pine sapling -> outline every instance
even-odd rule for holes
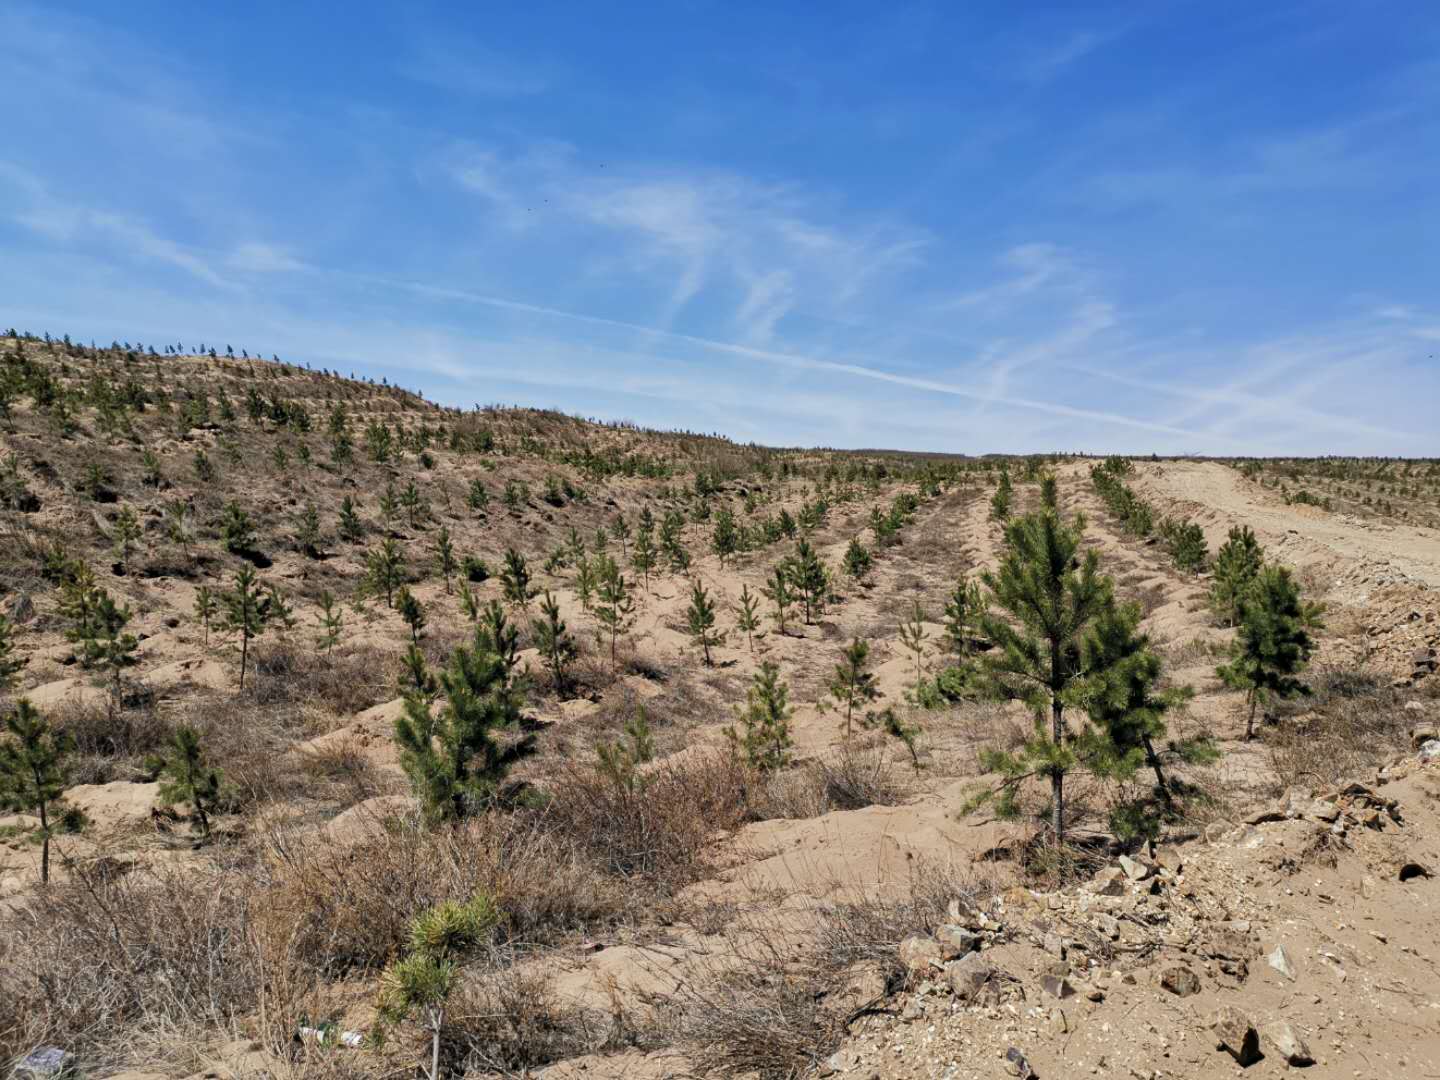
[[[32,815],[40,820],[40,826],[36,832],[41,844],[41,882],[48,885],[50,873],[50,843],[57,824],[54,819],[68,781],[67,755],[74,749],[73,740],[63,732],[56,732],[27,698],[20,698],[13,712],[5,717],[4,730],[10,737],[0,742],[0,809]]]
[[[532,626],[532,637],[541,655],[550,667],[557,693],[563,696],[568,688],[567,668],[579,653],[562,617],[558,601],[548,589],[543,594],[540,605],[540,618]]]
[[[712,666],[711,648],[721,642],[722,636],[715,630],[716,616],[714,604],[703,584],[698,579],[693,582],[690,602],[687,612],[687,623],[690,634],[702,650],[704,666],[708,667]]]
[[[189,803],[193,808],[198,828],[203,838],[210,836],[210,815],[215,812],[220,800],[222,773],[207,763],[197,732],[189,726],[181,726],[176,731],[165,753],[150,760],[151,768],[162,778],[156,800],[162,805]]]
[[[852,720],[857,710],[863,710],[866,705],[878,699],[879,692],[874,673],[869,670],[869,645],[857,637],[843,650],[841,660],[836,666],[829,688],[830,693],[835,702],[844,709],[845,721],[845,738],[849,740],[852,730]]]
[[[424,606],[408,587],[401,586],[396,598],[396,610],[411,631],[411,644],[417,645],[420,632],[428,622]]]
[[[761,625],[758,599],[748,588],[747,584],[742,586],[742,590],[736,607],[737,629],[746,636],[750,653],[754,653],[754,635]]]
[[[733,748],[752,767],[763,772],[778,770],[787,764],[793,744],[790,732],[790,719],[794,710],[788,703],[789,687],[779,680],[779,668],[773,661],[763,661],[747,692],[747,702],[744,708],[735,710],[742,731],[737,733],[734,727],[726,728],[726,735]]]

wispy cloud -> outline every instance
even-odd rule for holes
[[[500,48],[468,38],[440,37],[427,32],[412,42],[398,66],[398,72],[405,77],[431,86],[467,96],[505,99],[539,95],[551,89],[559,76],[559,68],[551,62],[527,58],[508,53]]]

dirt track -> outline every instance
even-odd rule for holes
[[[1282,551],[1284,561],[1296,567],[1334,570],[1336,579],[1356,580],[1349,572],[1356,566],[1365,568],[1368,585],[1410,583],[1440,589],[1440,533],[1433,529],[1372,522],[1303,505],[1286,505],[1278,495],[1242,477],[1236,470],[1218,463],[1165,463],[1140,465],[1134,485],[1139,492],[1162,503],[1176,504],[1205,529],[1211,548],[1222,542],[1231,525],[1248,523],[1264,546]]]

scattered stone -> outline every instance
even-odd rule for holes
[[[31,596],[24,592],[18,592],[6,607],[6,616],[10,622],[19,625],[29,622],[35,615],[35,607]]]
[[[1011,1046],[1005,1054],[1006,1071],[1010,1076],[1018,1077],[1022,1080],[1034,1080],[1035,1074],[1023,1053],[1018,1048]]]
[[[934,938],[924,935],[909,935],[901,943],[898,950],[899,960],[911,975],[922,976],[928,973],[931,968],[939,968],[943,966],[941,945]]]
[[[1089,887],[1092,892],[1104,896],[1120,896],[1125,893],[1127,880],[1124,870],[1119,867],[1107,867],[1096,874]]]
[[[1177,996],[1183,998],[1199,993],[1202,988],[1199,977],[1187,967],[1177,965],[1166,969],[1161,975],[1160,984],[1164,989]]]
[[[1302,1067],[1312,1065],[1314,1060],[1307,1044],[1291,1024],[1283,1020],[1264,1024],[1258,1032],[1267,1045],[1272,1047],[1291,1066]]]
[[[21,1060],[14,1070],[13,1075],[17,1080],[52,1080],[65,1074],[71,1070],[74,1064],[74,1055],[60,1048],[51,1046],[36,1049]]]
[[[1419,752],[1419,758],[1422,763],[1428,763],[1436,760],[1440,760],[1440,739],[1430,739],[1421,746]]]
[[[1166,847],[1157,850],[1155,857],[1155,862],[1158,867],[1176,875],[1182,874],[1184,864],[1178,848]]]
[[[1074,995],[1076,992],[1072,984],[1063,976],[1052,974],[1047,974],[1041,978],[1041,986],[1045,993],[1059,1000],[1063,1000]]]
[[[1293,982],[1298,978],[1297,973],[1286,950],[1283,945],[1279,945],[1266,957],[1270,966],[1288,980]]]
[[[1212,1017],[1209,1025],[1219,1039],[1219,1047],[1229,1052],[1242,1067],[1247,1067],[1261,1058],[1258,1034],[1248,1017],[1233,1006],[1222,1006]]]
[[[947,924],[938,928],[934,934],[938,944],[942,961],[953,961],[969,953],[980,949],[983,940],[980,935],[972,932],[960,926]]]
[[[1118,859],[1121,869],[1129,880],[1138,882],[1146,879],[1152,874],[1153,868],[1142,860],[1132,858],[1122,854]]]

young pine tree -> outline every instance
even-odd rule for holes
[[[899,625],[899,635],[902,646],[911,654],[916,686],[924,680],[925,663],[927,643],[929,636],[925,625],[926,615],[918,599],[914,604],[910,618]]]
[[[401,586],[405,577],[404,559],[396,541],[392,538],[384,538],[378,547],[371,549],[367,557],[367,582],[372,592],[384,594],[388,608],[392,607],[395,590]]]
[[[763,594],[773,603],[773,615],[778,631],[781,635],[785,635],[789,609],[795,600],[789,575],[784,564],[773,567],[768,583],[762,588]]]
[[[1092,549],[1081,556],[1081,524],[1067,525],[1054,514],[1041,512],[1010,522],[1005,529],[1005,546],[998,572],[981,575],[999,612],[989,612],[980,619],[981,630],[998,648],[984,657],[982,671],[993,697],[1022,701],[1032,709],[1036,720],[1031,738],[1017,751],[991,749],[981,756],[986,769],[1001,772],[1001,811],[1012,812],[1019,784],[1031,776],[1049,777],[1051,792],[1051,828],[1056,843],[1063,843],[1066,823],[1064,789],[1065,776],[1076,764],[1064,712],[1078,694],[1080,641],[1094,620],[1112,604],[1112,582],[1099,572],[1098,555]]]
[[[232,501],[225,506],[221,529],[223,546],[226,551],[235,554],[243,554],[254,549],[255,542],[254,527],[249,515],[237,502]]]
[[[532,624],[532,636],[537,648],[551,670],[557,694],[564,695],[568,687],[568,667],[577,655],[578,651],[561,614],[558,602],[548,588],[543,594],[540,605],[541,618]]]
[[[435,538],[433,546],[437,567],[444,578],[446,594],[450,595],[452,591],[452,579],[457,571],[458,563],[455,549],[448,528],[442,525]]]
[[[226,627],[240,636],[242,650],[240,666],[239,687],[243,692],[250,641],[263,633],[266,623],[266,608],[261,588],[254,570],[251,566],[245,565],[237,572],[234,579],[234,589],[225,595],[226,613]]]
[[[194,809],[197,827],[204,838],[210,835],[210,817],[219,802],[222,776],[220,770],[208,766],[197,732],[189,726],[182,726],[176,730],[171,743],[164,754],[151,759],[151,767],[161,778],[157,801],[164,805],[188,802]]]
[[[516,549],[512,547],[505,551],[505,564],[501,574],[502,591],[507,602],[526,609],[535,593],[531,585],[531,577],[526,558]]]
[[[858,536],[852,538],[847,548],[844,558],[846,572],[858,582],[862,581],[871,568],[873,561],[869,550],[862,544]]]
[[[476,626],[475,636],[476,648],[491,652],[500,657],[509,673],[518,664],[519,630],[509,623],[505,609],[498,600],[491,599]]]
[[[212,589],[207,585],[202,585],[196,591],[193,610],[196,618],[202,625],[203,637],[202,647],[208,649],[208,641],[211,625],[218,611],[218,601]]]
[[[986,607],[978,582],[968,582],[962,574],[947,600],[944,611],[945,639],[950,651],[963,661],[969,660],[974,651],[974,637]]]
[[[428,622],[424,606],[408,587],[402,586],[396,597],[396,610],[411,631],[411,645],[418,645],[418,636]]]
[[[300,551],[311,558],[320,558],[320,520],[318,511],[313,503],[307,503],[305,508],[296,518],[296,542]]]
[[[105,590],[97,588],[86,636],[82,639],[83,663],[109,672],[111,677],[111,695],[110,714],[112,719],[122,700],[122,671],[137,663],[138,638],[125,630],[132,617],[132,610],[127,606],[117,605]]]
[[[64,732],[55,732],[27,698],[21,698],[16,704],[15,710],[5,718],[4,729],[9,738],[0,741],[0,809],[32,815],[39,819],[38,837],[41,843],[41,881],[48,884],[50,865],[50,842],[56,826],[54,819],[67,784],[68,774],[65,758],[73,748],[73,742]]]
[[[714,604],[703,584],[697,579],[692,584],[691,598],[687,613],[687,624],[691,636],[702,649],[703,661],[706,667],[712,666],[711,648],[721,642],[723,636],[715,630],[716,616]]]
[[[327,656],[331,653],[335,646],[339,644],[343,628],[343,613],[331,591],[327,589],[322,591],[320,602],[319,626],[320,632],[316,640],[317,647]]]
[[[1228,627],[1237,625],[1240,619],[1241,603],[1259,574],[1264,562],[1263,550],[1249,526],[1231,527],[1227,540],[1219,549],[1214,560],[1210,602],[1212,609]]]
[[[804,608],[806,624],[812,623],[815,615],[822,612],[828,585],[828,577],[824,565],[807,539],[801,539],[797,544],[796,550],[787,563],[787,575]]]
[[[830,694],[837,704],[844,708],[845,720],[845,736],[848,741],[852,731],[852,720],[857,709],[862,711],[869,703],[878,699],[879,693],[874,673],[869,670],[869,645],[857,637],[843,650],[841,660],[836,666],[829,688]]]
[[[521,719],[523,699],[504,658],[478,644],[474,647],[457,646],[439,680],[443,701],[437,713],[421,695],[407,696],[404,713],[395,722],[395,737],[401,751],[400,762],[418,796],[427,819],[433,823],[458,820],[491,805],[498,798],[511,766],[535,751],[534,733],[511,738]]]
[[[612,560],[606,559],[601,574],[594,613],[609,639],[609,652],[613,671],[617,664],[616,643],[618,637],[628,629],[634,608],[634,602],[624,577]]]
[[[737,618],[737,629],[746,636],[749,649],[753,655],[754,649],[754,635],[761,625],[758,599],[749,591],[748,585],[742,585],[742,591],[735,609]]]
[[[338,530],[341,538],[352,545],[357,544],[363,539],[365,531],[363,523],[359,516],[358,510],[352,497],[347,494],[342,501],[339,512],[339,525]]]
[[[658,555],[651,530],[643,528],[637,530],[630,559],[632,569],[641,576],[647,597],[649,593],[649,576],[655,568]],[[625,547],[622,542],[622,554]]]
[[[392,963],[381,976],[378,1013],[384,1024],[396,1025],[420,1014],[423,1028],[430,1034],[431,1049],[427,1080],[440,1080],[440,1051],[448,1001],[460,978],[460,966],[465,957],[483,943],[492,928],[499,922],[499,911],[491,897],[480,893],[464,904],[447,901],[418,915],[412,923],[404,955]]]
[[[1008,471],[1002,470],[994,493],[991,499],[991,519],[1004,523],[1010,518],[1013,489]]]
[[[773,661],[764,661],[748,689],[746,707],[736,710],[736,717],[742,729],[738,734],[733,727],[725,729],[732,746],[754,768],[767,772],[782,768],[788,761],[793,744],[790,733],[790,718],[794,711],[788,702],[788,686],[779,680],[779,668]]]
[[[1153,833],[1157,820],[1155,803],[1163,813],[1173,809],[1174,795],[1161,758],[1196,763],[1215,759],[1213,744],[1208,737],[1167,742],[1166,715],[1194,695],[1190,686],[1160,690],[1162,663],[1146,635],[1140,632],[1141,610],[1136,604],[1112,604],[1098,615],[1081,644],[1080,667],[1091,674],[1085,679],[1080,695],[1091,727],[1076,738],[1076,752],[1091,772],[1102,778],[1121,783],[1131,780],[1140,768],[1149,768],[1155,778],[1153,797],[1119,803],[1111,813],[1111,826],[1116,835],[1126,839]]]
[[[4,615],[0,613],[0,695],[6,694],[16,686],[23,662],[15,653],[14,626]]]
[[[618,514],[610,528],[610,533],[614,540],[622,545],[622,559],[628,559],[628,545],[631,534],[631,528],[623,514]]]
[[[1247,717],[1245,739],[1253,739],[1256,706],[1275,698],[1288,699],[1310,693],[1308,687],[1297,677],[1305,671],[1316,644],[1310,631],[1322,629],[1322,606],[1304,601],[1287,567],[1268,565],[1262,568],[1240,602],[1239,625],[1231,647],[1230,663],[1217,667],[1217,673],[1227,686],[1246,691]]]

